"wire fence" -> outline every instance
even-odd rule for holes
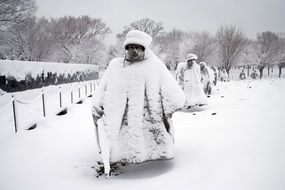
[[[73,104],[83,101],[86,97],[90,97],[95,90],[98,80],[89,81],[74,83],[68,85],[54,86],[49,87],[49,89],[45,88],[40,93],[33,97],[28,100],[22,97],[20,98],[13,94],[6,104],[0,108],[0,123],[2,123],[0,130],[2,136],[8,135],[19,131],[20,130],[27,130],[35,127],[38,122],[49,116],[56,115],[60,113],[65,110]]]

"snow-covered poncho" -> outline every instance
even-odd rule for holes
[[[185,94],[186,100],[185,105],[186,107],[190,106],[201,105],[207,104],[207,98],[204,92],[203,88],[203,84],[201,83],[201,79],[200,66],[196,63],[194,62],[192,67],[191,69],[187,68],[187,64],[186,62],[182,62],[178,64],[175,76],[178,83],[183,89]]]
[[[204,90],[206,94],[209,93],[209,88],[212,88],[212,86],[214,82],[214,72],[209,66],[205,65],[204,64],[204,69],[205,70],[201,69],[201,81],[203,85]]]
[[[110,162],[139,163],[150,160],[166,159],[170,159],[174,157],[173,139],[167,131],[163,121],[164,116],[167,117],[184,106],[185,98],[183,91],[179,86],[164,64],[154,55],[152,51],[147,50],[146,55],[146,59],[142,61],[129,64],[122,58],[116,58],[111,61],[97,89],[95,90],[93,102],[93,116],[97,114],[96,111],[101,110],[103,114],[102,118],[105,125],[106,139],[108,142],[110,150]]]
[[[210,78],[210,74],[207,68],[207,66],[205,66],[204,70],[200,70],[201,76],[201,81],[204,86],[209,82],[211,82]]]
[[[210,82],[212,85],[214,83],[215,79],[215,73],[213,69],[208,66],[206,66],[207,69],[209,74]]]
[[[226,71],[227,70],[222,70],[222,71],[220,75],[221,81],[228,81],[229,80],[228,75]]]

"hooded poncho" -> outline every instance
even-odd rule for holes
[[[185,93],[186,98],[185,107],[198,105],[202,105],[207,104],[207,98],[203,90],[203,85],[201,82],[201,78],[200,67],[195,61],[193,64],[192,68],[187,68],[187,64],[186,62],[182,62],[178,64],[175,76],[176,76],[176,79],[179,84],[183,89]]]
[[[95,90],[93,106],[93,114],[97,114],[95,110],[100,110],[104,113],[102,118],[104,121],[106,136],[110,150],[110,162],[140,163],[149,160],[166,159],[170,159],[174,157],[173,142],[173,138],[167,130],[163,121],[165,117],[169,116],[184,105],[185,100],[184,93],[166,67],[150,50],[147,50],[145,60],[131,64],[126,64],[123,58],[117,58],[111,61],[97,89]]]
[[[124,58],[116,58],[111,61],[99,85],[94,94],[93,110],[92,111],[94,118],[103,113],[102,117],[96,123],[99,129],[99,142],[105,168],[105,173],[108,173],[109,166],[109,162],[139,163],[150,160],[166,159],[170,159],[174,157],[172,125],[170,117],[174,112],[183,107],[185,100],[184,93],[164,64],[159,59],[149,48],[151,41],[151,37],[144,32],[133,30],[127,34],[124,46],[131,44],[138,44],[145,47],[145,59],[139,62],[131,63],[127,62]],[[166,130],[169,123],[171,128]]]

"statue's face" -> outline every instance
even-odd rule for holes
[[[136,44],[130,44],[126,46],[126,53],[127,59],[133,62],[140,61],[144,59],[144,47],[140,45]]]
[[[187,63],[187,65],[188,67],[192,67],[194,60],[190,59],[192,60],[188,60]]]

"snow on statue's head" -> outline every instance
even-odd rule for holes
[[[143,46],[145,49],[149,49],[150,45],[152,41],[152,37],[146,33],[138,30],[130,30],[127,34],[124,43],[125,50],[127,46],[131,44],[135,44]]]
[[[126,50],[125,59],[130,62],[135,63],[133,62],[138,62],[143,60],[146,58],[148,58],[150,50],[149,49],[152,39],[153,38],[149,35],[141,31],[136,30],[132,30],[127,33],[126,38],[124,42],[124,46]]]
[[[191,53],[187,55],[186,62],[189,60],[196,60],[198,57],[194,54]]]
[[[201,62],[199,63],[201,70],[205,70],[207,65],[205,62]]]

